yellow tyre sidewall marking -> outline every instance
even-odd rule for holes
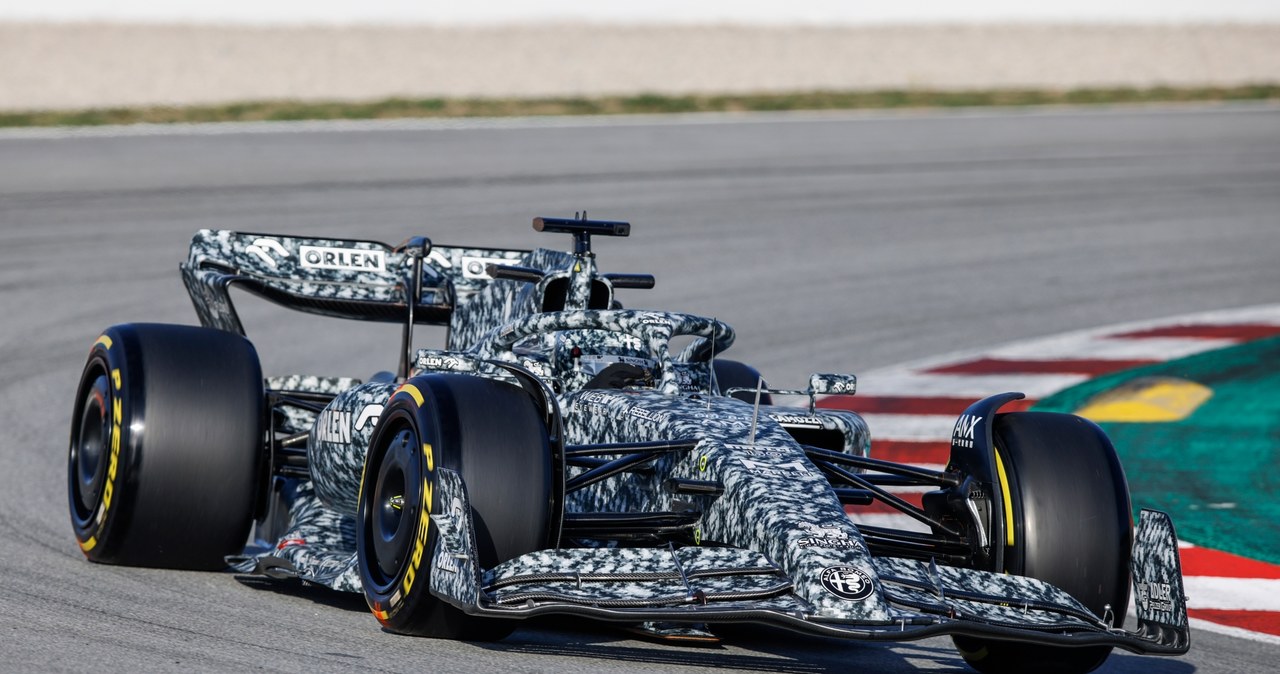
[[[1003,507],[1005,520],[1006,540],[1006,545],[1012,547],[1015,542],[1014,524],[1011,497],[1011,493],[1009,483],[1003,461],[999,452],[995,451],[996,466],[1003,502]]]
[[[430,530],[430,517],[432,510],[434,467],[433,446],[429,443],[423,442],[422,447],[423,456],[427,469],[426,474],[423,478],[423,488],[419,518],[413,551],[409,561],[409,566],[401,585],[404,597],[408,596],[413,586],[425,552]]]
[[[408,394],[419,408],[424,404],[424,397],[419,389],[415,386],[411,384],[406,383],[401,386],[393,393],[393,397],[401,392]]]
[[[85,541],[78,541],[82,552],[88,553],[97,546],[106,529],[112,505],[117,499],[118,477],[120,473],[120,454],[122,443],[124,413],[123,376],[120,369],[111,367],[110,351],[113,346],[113,340],[105,333],[94,342],[93,351],[99,346],[103,347],[103,359],[109,370],[111,429],[110,449],[107,472],[102,497],[92,521],[92,533]]]

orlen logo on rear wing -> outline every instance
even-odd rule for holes
[[[301,245],[297,249],[297,265],[303,268],[348,271],[385,271],[386,263],[384,251],[376,249],[331,246]],[[292,255],[288,247],[275,238],[259,237],[245,248],[245,253],[253,255],[270,269],[277,270],[282,262],[288,260]]]
[[[383,251],[367,249],[324,247],[303,245],[298,248],[301,267],[309,268],[356,271],[385,271],[385,255]]]

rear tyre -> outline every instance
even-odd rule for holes
[[[243,550],[251,523],[262,464],[264,391],[259,362],[253,346],[240,335],[206,328],[156,324],[126,324],[108,328],[92,347],[75,397],[68,460],[68,488],[71,522],[81,549],[89,560],[102,563],[184,569],[219,569],[226,566],[224,558]]]
[[[738,361],[723,359],[716,359],[713,363],[714,372],[719,391],[723,396],[730,388],[748,388],[754,390],[735,392],[729,396],[748,403],[755,404],[755,391],[762,378],[758,370],[751,366]],[[772,396],[767,392],[761,392],[760,397],[760,405],[772,405]],[[767,389],[767,382],[763,385]]]
[[[514,385],[472,375],[428,375],[412,378],[389,401],[373,437],[365,464],[357,510],[357,563],[366,599],[375,616],[387,630],[406,635],[481,641],[501,639],[515,629],[516,621],[472,617],[430,593],[431,557],[438,531],[428,518],[449,506],[441,502],[435,474],[440,467],[458,470],[467,488],[481,567],[486,568],[547,546],[552,525],[552,451],[542,414],[528,394]]]
[[[1005,527],[1012,527],[1013,542],[1005,551],[1005,572],[1041,579],[1066,591],[1101,618],[1108,607],[1121,622],[1128,606],[1132,536],[1132,515],[1126,478],[1111,442],[1096,424],[1074,415],[1039,412],[1017,412],[996,416],[992,435],[1005,475],[1013,518]],[[966,663],[986,674],[1027,671],[1083,673],[1093,671],[1107,659],[1112,647],[1064,648],[959,636],[953,638]]]

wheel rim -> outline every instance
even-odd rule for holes
[[[99,502],[106,474],[108,452],[111,439],[111,418],[109,413],[111,402],[109,383],[105,374],[99,374],[88,388],[83,402],[76,439],[71,448],[72,485],[75,495],[73,501],[78,519],[85,522],[91,517]]]
[[[379,575],[379,584],[391,584],[402,569],[417,530],[422,493],[417,447],[421,444],[414,430],[405,427],[392,437],[377,468],[377,475],[367,512],[369,532],[374,561],[370,569]]]

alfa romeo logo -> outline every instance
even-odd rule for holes
[[[842,566],[824,568],[820,576],[820,580],[824,588],[834,595],[843,599],[857,601],[863,600],[871,596],[874,587],[870,576],[861,570],[853,567]]]

